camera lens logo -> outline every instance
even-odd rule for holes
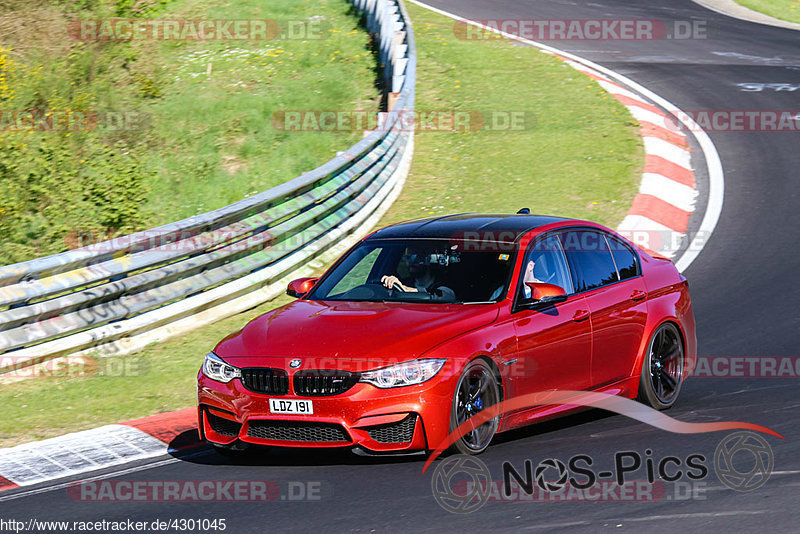
[[[456,455],[441,461],[434,470],[432,480],[432,489],[434,497],[438,504],[447,511],[454,513],[467,514],[475,511],[482,507],[488,500],[490,495],[491,473],[485,463],[478,459],[467,455]],[[456,486],[465,488],[465,492],[456,492]]]
[[[551,458],[542,461],[537,467],[535,471],[535,479],[538,486],[543,490],[548,491],[557,491],[561,489],[566,485],[569,473],[565,464],[559,460]],[[557,471],[557,477],[553,480],[545,479],[546,471],[554,469]]]
[[[752,432],[743,431],[730,434],[720,442],[715,451],[714,462],[715,471],[720,481],[731,489],[744,492],[756,489],[764,485],[771,475],[774,465],[774,454],[771,448],[764,438]],[[737,467],[747,469],[741,472]]]

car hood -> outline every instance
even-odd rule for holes
[[[261,366],[286,366],[291,359],[302,359],[302,368],[362,370],[416,358],[437,345],[460,334],[488,324],[496,319],[499,309],[497,305],[478,305],[313,301],[299,300],[260,316],[218,344],[214,352],[236,367]]]

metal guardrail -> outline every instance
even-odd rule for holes
[[[222,208],[167,225],[66,252],[0,268],[0,372],[74,353],[122,354],[254,306],[280,293],[289,278],[336,255],[366,234],[397,196],[407,173],[413,148],[413,130],[400,117],[414,109],[416,58],[412,26],[401,0],[350,0],[364,15],[368,31],[375,37],[386,90],[393,105],[389,113],[383,114],[383,126],[329,162],[282,185]]]

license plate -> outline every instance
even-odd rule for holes
[[[313,414],[313,405],[311,400],[296,400],[274,399],[270,399],[270,409],[271,413],[286,414]]]

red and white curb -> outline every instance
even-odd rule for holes
[[[634,92],[629,90],[593,69],[552,52],[546,51],[594,80],[606,91],[624,105],[638,122],[645,149],[645,165],[639,190],[627,215],[619,225],[617,231],[647,251],[672,259],[687,235],[690,217],[694,211],[698,195],[691,159],[691,150],[685,134],[678,130],[676,121],[660,108]]]
[[[181,410],[118,424],[113,424],[8,448],[0,449],[0,490],[7,490],[54,480],[157,457],[198,443],[195,439],[179,445],[174,444],[176,437],[187,431],[196,431],[197,408],[188,408]]]

